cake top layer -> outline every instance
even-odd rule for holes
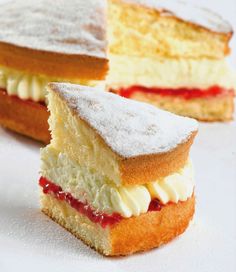
[[[49,88],[57,93],[67,104],[72,111],[76,114],[98,133],[104,141],[115,153],[124,158],[128,158],[145,155],[157,154],[167,152],[173,149],[178,145],[188,140],[192,133],[198,129],[198,122],[192,119],[178,116],[168,112],[158,109],[151,105],[123,98],[117,95],[99,90],[94,88],[71,84],[55,83],[50,83]]]
[[[214,32],[223,33],[229,33],[233,31],[231,25],[220,16],[217,14],[209,10],[183,1],[173,0],[121,0],[124,2],[135,4],[137,4],[151,8],[159,11],[165,16],[174,16],[180,19],[208,29]]]
[[[55,1],[41,0],[15,0],[0,6],[0,42],[10,43],[14,45],[31,49],[67,54],[85,55],[103,58],[106,56],[106,1],[94,0],[59,0]]]

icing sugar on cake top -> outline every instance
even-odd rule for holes
[[[75,54],[88,55],[103,58],[106,56],[106,1],[94,0],[58,0],[54,1],[42,0],[16,0],[8,3],[0,5],[0,42],[10,43],[22,47],[39,50],[68,54]]]
[[[166,152],[171,150],[181,143],[189,139],[190,135],[198,129],[198,123],[193,119],[178,116],[168,112],[160,110],[155,107],[148,104],[127,99],[111,93],[88,87],[71,84],[53,83],[49,87],[58,94],[79,117],[88,123],[103,139],[110,148],[117,154],[125,158],[128,158],[142,155],[155,154]]]
[[[138,4],[152,8],[163,12],[163,15],[168,16],[175,16],[181,19],[192,23],[208,29],[214,32],[225,33],[229,33],[233,31],[231,25],[223,19],[219,15],[204,8],[199,7],[183,1],[173,0],[122,0],[122,1],[131,3]]]

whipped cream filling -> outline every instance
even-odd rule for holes
[[[71,193],[73,197],[85,203],[98,210],[109,214],[118,213],[125,217],[137,216],[148,211],[149,205],[152,199],[157,198],[164,204],[171,202],[186,201],[190,196],[191,198],[194,189],[193,172],[192,165],[190,161],[180,171],[160,180],[143,185],[123,186],[118,186],[106,177],[99,174],[95,171],[79,165],[73,161],[66,155],[58,151],[49,145],[49,146],[41,150],[41,175],[56,184],[62,187],[63,191]]]
[[[236,89],[236,71],[231,70],[226,60],[204,59],[171,59],[158,57],[154,59],[130,56],[110,54],[109,56],[110,70],[107,79],[108,88],[114,88],[127,87],[137,85],[148,87],[179,88],[183,87],[192,88],[197,88],[206,89],[216,85],[228,89]]]
[[[41,75],[35,75],[16,70],[4,67],[0,67],[0,88],[5,89],[9,95],[17,96],[22,99],[25,100],[29,99],[37,102],[41,101],[45,101],[46,91],[46,85],[50,82],[67,82],[76,83],[84,85],[96,85],[99,83],[95,81],[91,81],[81,80],[75,81],[57,78],[52,78]]]

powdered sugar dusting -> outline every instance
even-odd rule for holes
[[[106,27],[106,1],[94,0],[58,0],[54,1],[42,0],[18,0],[0,6],[0,41],[23,47],[52,52],[81,55],[81,54],[103,58],[106,56],[106,37],[105,33]]]
[[[183,1],[173,0],[123,0],[124,2],[128,2],[145,6],[158,10],[163,11],[163,15],[169,16],[173,15],[185,21],[188,21],[205,28],[209,29],[214,32],[224,33],[228,33],[232,32],[232,28],[230,24],[224,20],[217,14],[208,10],[191,4]]]
[[[128,158],[143,155],[160,153],[169,151],[188,139],[192,132],[196,131],[198,127],[197,121],[189,118],[181,117],[159,109],[151,105],[123,98],[114,94],[102,91],[98,91],[94,88],[70,84],[56,83],[51,83],[50,88],[59,94],[67,103],[70,108],[75,112],[93,128],[95,129],[114,152],[123,157]]]

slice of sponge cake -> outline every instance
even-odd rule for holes
[[[70,157],[80,164],[85,164],[86,167],[98,169],[118,184],[141,184],[170,174],[184,166],[188,158],[189,150],[196,132],[196,124],[191,119],[178,117],[170,113],[159,110],[150,105],[122,98],[118,96],[100,91],[88,91],[87,87],[80,87],[80,92],[77,91],[78,87],[76,85],[60,84],[49,84],[49,89],[54,90],[49,93],[49,104],[48,108],[51,113],[49,121],[52,129],[52,145],[66,153],[70,154]]]
[[[125,97],[149,103],[177,114],[187,116],[206,121],[226,121],[232,119],[234,107],[233,99],[236,86],[236,75],[224,58],[230,53],[229,42],[233,34],[232,27],[218,15],[212,12],[183,1],[167,0],[162,1],[147,0],[109,0],[109,19],[108,29],[110,69],[107,80],[108,89]]]
[[[198,128],[196,120],[177,116],[158,109],[150,105],[129,100],[116,95],[89,87],[68,84],[50,83],[48,89],[48,94],[50,117],[49,123],[52,134],[52,142],[41,151],[41,176],[39,184],[42,188],[41,201],[42,211],[93,248],[105,255],[125,255],[159,246],[171,240],[186,229],[193,215],[195,206],[194,187],[194,180],[191,160],[189,158],[189,150]]]

